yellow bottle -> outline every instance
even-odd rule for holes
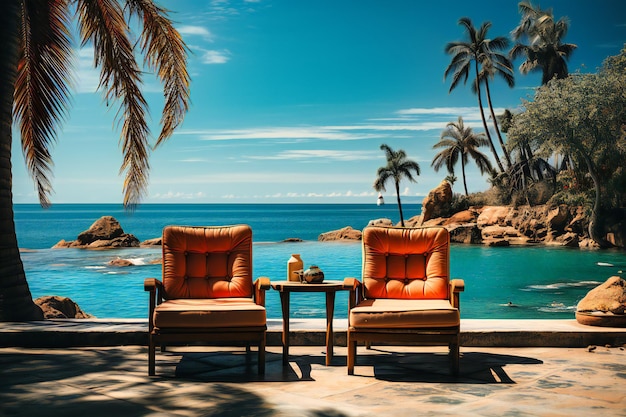
[[[300,282],[300,276],[295,272],[297,271],[302,272],[303,268],[303,262],[301,258],[300,259],[300,254],[292,254],[291,258],[288,260],[287,267],[287,280],[290,281]]]

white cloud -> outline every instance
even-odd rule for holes
[[[213,36],[211,32],[207,29],[201,26],[185,25],[186,26],[181,26],[177,28],[178,32],[182,35],[193,36],[199,36],[209,41],[213,41]]]
[[[317,159],[321,158],[329,160],[344,161],[371,160],[380,159],[380,152],[374,151],[346,151],[324,150],[292,150],[290,151],[284,151],[272,156],[251,156],[250,159],[263,160],[296,160]]]
[[[202,54],[201,59],[202,63],[207,64],[223,64],[227,63],[230,59],[231,53],[227,50],[220,50],[222,51],[214,50],[205,50]]]
[[[206,197],[205,193],[201,192],[192,193],[188,193],[168,191],[167,193],[157,193],[151,198],[161,200],[188,200],[201,199]]]
[[[352,140],[381,138],[386,136],[380,134],[366,133],[346,133],[342,131],[340,127],[311,126],[301,127],[290,127],[278,126],[276,127],[250,128],[242,129],[220,130],[185,130],[178,132],[178,134],[193,135],[197,135],[203,140],[208,140],[217,141],[221,140],[266,139],[287,139],[292,140],[309,139],[332,140]]]
[[[77,51],[76,81],[75,88],[76,93],[96,93],[99,83],[100,72],[94,67],[94,47],[84,47]]]

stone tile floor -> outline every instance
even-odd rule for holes
[[[449,416],[626,416],[626,352],[623,347],[567,348],[530,347],[526,348],[462,347],[461,374],[455,378],[448,373],[447,357],[443,348],[405,347],[375,347],[371,350],[360,347],[354,376],[348,376],[346,370],[346,347],[337,347],[332,365],[324,366],[323,346],[292,346],[289,367],[282,367],[281,346],[268,346],[266,376],[257,376],[255,351],[246,356],[244,348],[173,348],[165,354],[157,354],[157,377],[147,376],[147,349],[141,346],[120,347],[64,348],[0,348],[0,416],[239,416],[302,416],[325,417],[358,416],[409,416],[426,415]]]

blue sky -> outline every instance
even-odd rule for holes
[[[448,174],[444,169],[436,173],[431,167],[436,142],[446,124],[460,116],[478,132],[482,131],[476,98],[465,85],[448,94],[450,81],[442,78],[450,59],[444,52],[445,43],[465,38],[457,19],[467,15],[477,27],[484,21],[492,22],[489,37],[506,36],[521,20],[515,0],[425,2],[413,0],[161,0],[189,47],[192,104],[184,124],[167,143],[152,152],[150,183],[145,203],[374,203],[377,195],[372,187],[377,168],[386,164],[381,143],[403,150],[422,167],[416,184],[406,181],[401,184],[403,202],[417,203]],[[72,109],[52,152],[55,164],[52,203],[122,202],[121,151],[118,145],[119,131],[114,124],[115,107],[107,108],[96,90],[98,75],[92,68],[93,51],[87,47],[78,52],[76,85]],[[570,71],[594,71],[608,55],[617,55],[626,41],[626,4],[621,0],[556,0],[536,2],[543,8],[552,8],[556,17],[568,16],[571,26],[565,41],[579,45],[568,64]],[[492,84],[493,102],[498,111],[515,108],[540,84],[540,73],[522,76],[517,69],[521,61],[516,61],[516,85],[512,90],[499,80]],[[15,203],[37,203],[34,185],[26,173],[17,134],[14,129],[13,162],[13,194]],[[144,90],[151,107],[152,131],[157,133],[162,102],[159,83],[147,73]],[[487,190],[488,184],[471,163],[467,172],[469,192]],[[385,196],[388,202],[394,201],[391,183]],[[454,192],[463,192],[461,181],[456,182]]]

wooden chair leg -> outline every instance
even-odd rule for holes
[[[266,340],[265,335],[263,335],[263,337],[259,344],[258,351],[258,374],[260,375],[264,375],[265,373],[265,360]]]
[[[455,376],[459,375],[460,363],[460,347],[458,343],[451,343],[449,346],[449,356],[451,368],[451,373]]]
[[[357,348],[357,342],[348,335],[348,339],[347,346],[348,344],[347,355],[347,365],[348,375],[354,375],[354,368],[356,360]]]
[[[148,355],[148,370],[149,376],[154,376],[155,374],[155,370],[156,354],[155,352],[156,348],[155,344],[151,335],[149,336]]]

